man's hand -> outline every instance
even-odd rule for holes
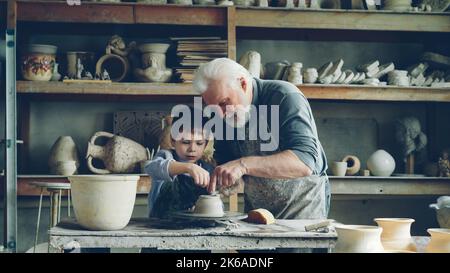
[[[195,164],[189,164],[189,166],[187,169],[188,172],[193,179],[195,184],[201,187],[208,187],[208,186],[210,182],[210,177],[209,172],[204,169],[201,167]]]
[[[228,187],[236,183],[242,176],[246,175],[248,171],[243,163],[241,158],[237,160],[231,161],[224,164],[216,167],[210,181],[208,189],[209,192],[212,193],[216,191],[216,185],[222,186],[224,187]]]

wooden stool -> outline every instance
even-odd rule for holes
[[[44,190],[47,190],[50,194],[50,219],[49,228],[56,226],[60,220],[61,208],[61,199],[63,190],[67,190],[68,196],[68,216],[70,217],[70,183],[62,183],[40,182],[30,182],[31,185],[35,186],[40,188],[40,196],[38,212],[38,217],[36,227],[35,240],[34,244],[33,253],[35,252],[37,244],[41,213],[42,201]]]

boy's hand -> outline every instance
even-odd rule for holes
[[[196,185],[206,188],[209,184],[210,179],[209,172],[204,169],[201,167],[195,164],[190,164],[188,168],[188,172],[193,179]]]

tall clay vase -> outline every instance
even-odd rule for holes
[[[417,248],[411,236],[410,231],[412,223],[416,220],[408,218],[375,218],[374,220],[378,225],[378,226],[382,227],[383,231],[381,235],[381,241],[385,250],[392,251],[411,251],[416,252]]]
[[[431,253],[450,253],[450,229],[438,228],[427,229],[428,232],[431,236],[431,240],[427,247],[426,248],[426,252]]]
[[[140,144],[130,139],[112,134],[107,132],[98,132],[93,135],[88,143],[88,146],[86,156],[88,168],[94,173],[100,174],[119,173],[130,173],[136,170],[140,162],[149,159],[147,149]],[[97,168],[93,166],[92,161],[95,158],[102,160],[106,168],[104,169]],[[109,139],[105,146],[100,146],[95,144],[96,139],[101,137]]]
[[[379,253],[384,252],[383,246],[381,243],[381,238],[382,228],[377,226],[355,225],[340,225],[335,227],[338,235],[338,240],[335,247],[334,252],[337,253]]]
[[[60,162],[75,161],[77,169],[79,166],[79,160],[77,148],[75,143],[71,136],[60,136],[51,148],[49,157],[48,162],[50,169],[51,174],[57,174],[56,168]]]

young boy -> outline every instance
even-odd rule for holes
[[[187,210],[193,206],[200,195],[208,194],[207,187],[209,184],[210,174],[213,170],[213,166],[209,165],[201,159],[208,142],[208,139],[203,129],[194,127],[193,111],[191,108],[191,131],[187,131],[181,128],[178,136],[171,136],[173,149],[169,150],[161,150],[156,154],[154,159],[145,166],[145,171],[152,177],[152,185],[148,199],[149,217],[166,218],[171,212]],[[173,124],[180,118],[174,118],[172,124]],[[203,127],[206,120],[203,120],[201,126]]]

